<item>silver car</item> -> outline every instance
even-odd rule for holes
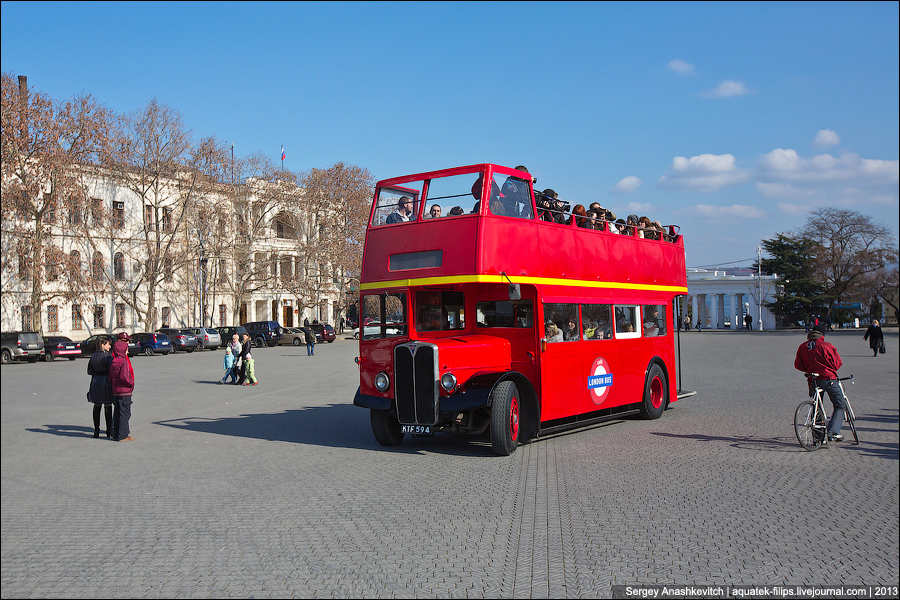
[[[187,330],[196,335],[199,343],[198,349],[217,349],[221,344],[221,337],[216,329],[196,327],[194,328],[187,328]]]

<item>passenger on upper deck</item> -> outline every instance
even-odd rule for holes
[[[477,179],[473,184],[471,188],[471,193],[476,201],[470,214],[477,214],[480,212],[482,188],[483,184],[483,176],[479,175]],[[499,198],[500,194],[500,189],[496,183],[492,181],[491,184],[491,189],[490,196],[492,200],[495,198]],[[493,213],[496,214],[505,214],[503,213]]]
[[[574,219],[577,226],[583,228],[591,228],[591,220],[587,217],[587,213],[584,206],[580,204],[576,204],[572,211],[572,219]]]
[[[508,176],[500,191],[500,197],[502,201],[505,215],[519,217],[524,215],[530,218],[531,212],[530,207],[531,201],[527,181],[514,176]],[[517,165],[515,169],[530,174],[527,168],[523,165]]]
[[[398,206],[398,210],[390,214],[386,219],[386,223],[390,224],[410,221],[413,210],[413,203],[411,198],[407,196],[403,196],[399,199]]]

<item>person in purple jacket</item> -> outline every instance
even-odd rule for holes
[[[113,356],[109,371],[109,377],[115,412],[114,420],[116,425],[116,441],[133,441],[134,439],[130,434],[129,422],[131,414],[132,398],[134,386],[134,371],[128,353],[128,334],[120,333],[112,349]]]

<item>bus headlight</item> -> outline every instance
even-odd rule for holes
[[[448,372],[442,375],[440,381],[442,387],[447,393],[452,392],[456,388],[457,382],[457,378],[453,374]]]
[[[388,375],[384,371],[380,371],[375,377],[374,384],[377,390],[381,392],[387,391],[390,385],[390,380]]]

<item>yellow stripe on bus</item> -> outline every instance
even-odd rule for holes
[[[508,277],[513,283],[598,288],[672,292],[681,293],[687,293],[688,287],[632,283],[597,281],[555,278],[518,276]],[[459,275],[451,276],[427,277],[362,283],[359,290],[364,291],[373,289],[467,283],[507,283],[507,278],[500,275]]]

